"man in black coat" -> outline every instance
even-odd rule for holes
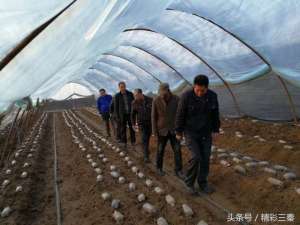
[[[206,75],[199,75],[195,77],[193,89],[184,92],[180,100],[176,117],[176,136],[180,141],[182,138],[184,133],[187,145],[192,154],[186,176],[185,181],[188,191],[192,194],[199,194],[194,187],[195,181],[197,180],[200,190],[208,194],[214,191],[212,187],[208,185],[207,179],[209,172],[210,157],[211,153],[212,140],[216,137],[219,132],[220,124],[217,94],[208,88],[209,80]]]
[[[134,95],[135,99],[132,104],[132,122],[139,127],[140,132],[141,130],[142,146],[143,144],[144,161],[145,163],[149,163],[149,145],[150,139],[152,132],[151,121],[151,117],[152,103],[153,99],[152,98],[145,95],[143,93],[141,89],[135,89],[134,91]]]
[[[132,103],[134,99],[133,93],[127,90],[126,91],[126,86],[125,82],[120,82],[118,86],[119,86],[119,88],[120,92],[115,95],[114,100],[114,111],[116,119],[118,122],[120,126],[120,133],[121,143],[125,144],[126,146],[127,142],[127,133],[126,135],[127,125],[128,125],[130,133],[131,144],[134,145],[136,141],[134,129],[133,130],[131,119],[131,109]]]

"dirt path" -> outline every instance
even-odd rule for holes
[[[70,225],[84,225],[109,224],[109,221],[104,219],[103,214],[106,213],[102,210],[101,193],[96,191],[94,186],[95,184],[95,178],[87,162],[79,150],[77,145],[72,142],[71,134],[65,124],[61,114],[56,114],[57,121],[56,125],[57,133],[56,139],[57,143],[58,163],[58,175],[60,180],[60,184],[59,186],[61,199],[62,217],[63,224]]]

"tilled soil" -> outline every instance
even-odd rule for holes
[[[1,201],[0,205],[1,209],[9,205],[13,210],[12,214],[7,218],[4,219],[0,218],[0,225],[26,225],[30,224],[34,225],[45,224],[55,224],[55,210],[53,186],[53,169],[52,134],[52,122],[50,117],[46,122],[45,128],[41,138],[37,145],[37,151],[33,153],[33,158],[27,158],[24,154],[18,157],[16,169],[13,171],[13,175],[9,177],[11,181],[10,185],[4,190],[2,192],[0,197]],[[20,178],[20,174],[24,171],[28,171],[28,178],[24,179]],[[23,191],[19,193],[14,192],[17,185],[22,185]],[[31,164],[31,166],[25,169],[21,167],[25,161]]]
[[[74,225],[82,224],[83,225],[88,224],[92,225],[97,224],[109,224],[110,220],[106,220],[104,216],[106,212],[103,209],[103,203],[101,200],[101,192],[96,191],[95,182],[96,180],[92,170],[89,165],[84,155],[82,155],[77,146],[72,142],[71,133],[67,128],[61,114],[57,114],[56,133],[56,137],[58,165],[58,175],[60,182],[59,187],[61,200],[62,218],[63,224]]]
[[[285,123],[272,123],[257,121],[249,119],[225,119],[223,123],[224,134],[220,136],[216,142],[216,145],[221,148],[230,149],[252,157],[258,160],[267,160],[273,165],[278,164],[283,165],[288,167],[299,176],[300,172],[300,127]],[[235,205],[239,205],[240,208],[247,211],[260,213],[264,212],[279,213],[294,213],[296,216],[296,220],[300,225],[300,196],[295,193],[295,188],[300,186],[300,180],[290,181],[284,181],[286,186],[282,189],[275,188],[265,180],[269,177],[275,177],[280,180],[284,180],[281,173],[272,176],[257,170],[252,170],[246,177],[234,173],[232,168],[225,169],[219,164],[212,165],[212,172],[211,181],[216,185],[222,187],[218,189],[220,194],[230,199]],[[235,131],[239,131],[243,134],[243,138],[239,138],[235,136]],[[267,141],[261,142],[254,138],[257,134]],[[294,149],[285,149],[283,145],[291,145]],[[279,143],[279,139],[288,142],[285,144]]]
[[[134,152],[128,153],[128,155],[134,159],[136,163],[135,165],[144,171],[147,177],[151,179],[155,185],[163,188],[164,192],[170,194],[175,198],[177,203],[175,207],[173,208],[167,205],[165,201],[165,195],[159,195],[154,192],[152,188],[147,187],[144,183],[146,179],[139,179],[121,159],[119,155],[114,152],[110,149],[104,149],[107,148],[100,143],[99,144],[108,158],[110,163],[116,165],[120,170],[121,176],[125,177],[127,181],[126,184],[118,184],[109,174],[109,166],[107,164],[100,168],[105,171],[104,182],[99,185],[93,186],[88,190],[92,193],[99,194],[105,191],[112,193],[113,197],[117,198],[121,200],[121,207],[120,211],[124,214],[126,218],[124,224],[129,224],[133,225],[138,224],[156,224],[156,219],[160,216],[164,216],[172,224],[197,224],[202,218],[211,224],[221,224],[224,220],[224,214],[220,215],[220,211],[213,208],[200,199],[196,199],[188,195],[184,195],[182,190],[176,186],[180,181],[173,177],[167,179],[159,177],[155,174],[151,168],[144,167],[137,158]],[[96,204],[100,204],[101,215],[98,212],[97,216],[92,216],[93,212],[86,213],[90,216],[87,218],[94,218],[93,222],[97,220],[97,218],[107,222],[107,224],[113,224],[112,216],[113,210],[110,206],[109,202],[104,204],[100,197],[98,197],[94,200],[88,202],[87,209],[91,210],[91,205]],[[137,194],[144,193],[147,197],[147,201],[154,205],[158,210],[157,216],[150,216],[142,212],[142,207],[143,203],[139,203],[137,199]],[[183,215],[181,205],[185,203],[189,204],[193,208],[195,215],[189,218]],[[129,192],[128,187],[128,182],[134,182],[137,186],[137,192]],[[92,222],[88,223],[86,219],[81,221],[79,217],[81,224],[94,224]],[[97,157],[93,151],[90,151],[88,153],[93,155],[92,159]],[[90,167],[84,155],[82,161]],[[95,181],[96,175],[92,176],[93,180],[92,185]],[[89,174],[95,174],[91,168]],[[84,197],[87,198],[88,193],[84,192]],[[76,167],[80,166],[79,162]],[[73,215],[77,217],[79,215]],[[101,224],[105,224],[103,221]]]
[[[221,148],[233,149],[246,154],[260,160],[267,160],[276,164],[282,164],[290,167],[300,175],[300,126],[294,126],[293,124],[285,123],[275,123],[255,121],[253,123],[251,119],[227,119],[223,121],[222,126],[225,132],[217,141],[216,144]],[[265,142],[261,142],[253,137],[257,135],[265,139]],[[235,136],[236,131],[240,131],[243,135],[242,139]],[[294,149],[285,149],[283,145],[291,145]],[[278,140],[283,140],[287,142],[286,144],[280,144]]]
[[[156,219],[160,216],[165,217],[172,225],[195,224],[204,219],[209,225],[230,224],[237,224],[226,222],[227,213],[223,212],[224,208],[233,213],[250,213],[254,216],[263,213],[295,213],[297,222],[291,223],[280,222],[267,224],[300,224],[300,210],[299,197],[293,188],[300,186],[299,181],[285,181],[285,188],[277,189],[271,186],[265,179],[270,176],[258,170],[249,171],[246,176],[235,173],[232,166],[224,167],[216,160],[212,161],[210,177],[210,181],[218,191],[210,196],[194,197],[187,194],[181,180],[174,176],[173,168],[174,164],[172,151],[168,145],[165,157],[165,168],[167,175],[163,177],[157,176],[154,165],[156,153],[156,138],[151,139],[151,164],[144,165],[142,158],[140,143],[134,148],[128,148],[128,155],[137,167],[158,186],[164,190],[164,195],[159,195],[144,184],[145,179],[140,179],[130,169],[119,155],[90,133],[81,124],[80,126],[88,137],[93,138],[109,160],[106,164],[102,163],[93,147],[83,136],[75,126],[74,131],[87,150],[83,153],[73,141],[69,127],[67,127],[62,113],[56,113],[55,120],[56,128],[55,133],[58,158],[58,174],[63,224],[73,225],[115,224],[112,215],[114,211],[109,202],[102,201],[101,194],[106,191],[111,193],[113,197],[121,200],[121,206],[119,210],[125,217],[124,225],[156,224]],[[49,114],[39,150],[32,160],[32,167],[28,168],[29,178],[22,183],[24,190],[16,196],[13,189],[2,193],[0,197],[0,207],[13,204],[15,209],[10,216],[0,220],[0,225],[22,225],[35,224],[52,225],[56,223],[55,198],[53,174],[53,116]],[[224,134],[219,137],[215,144],[220,148],[231,149],[260,160],[268,160],[275,164],[281,164],[289,167],[299,175],[299,149],[298,134],[300,128],[288,125],[274,125],[270,123],[253,122],[249,119],[235,120],[225,119],[223,123]],[[100,117],[86,110],[79,110],[75,114],[96,132],[105,134]],[[143,212],[142,207],[143,203],[139,203],[136,196],[142,192],[148,197],[146,201],[154,205],[158,210],[157,214],[151,216]],[[86,157],[88,153],[103,171],[104,181],[100,183],[96,182],[96,173]],[[126,184],[120,184],[110,176],[110,164],[117,166],[118,170],[126,179]],[[193,217],[187,217],[183,214],[181,204],[188,203],[195,213]],[[166,204],[165,194],[171,194],[176,200],[176,206],[172,207]],[[183,146],[183,160],[186,167],[190,155],[189,151]],[[284,149],[277,139],[287,140],[287,144],[292,145],[294,149]],[[129,192],[128,187],[129,182],[133,182],[138,186],[135,192]],[[259,135],[268,141],[261,143],[251,137]],[[14,188],[21,181],[17,177],[11,180]],[[235,135],[235,130],[243,133],[244,137],[238,139]],[[18,168],[15,174],[20,174],[23,168]],[[216,206],[208,202],[212,200],[220,205]],[[1,172],[1,183],[3,177]]]
[[[295,215],[297,222],[294,224],[300,223],[300,209],[299,196],[294,189],[300,186],[299,180],[291,181],[284,181],[284,188],[276,188],[267,182],[267,178],[272,176],[257,169],[249,170],[246,176],[235,173],[232,163],[228,168],[220,165],[217,160],[212,160],[211,169],[209,180],[218,191],[210,197],[234,213],[250,213],[254,216],[264,213],[285,214],[291,213]],[[284,165],[290,168],[299,176],[300,157],[299,142],[300,128],[289,124],[277,124],[262,122],[253,122],[249,119],[233,120],[226,119],[222,121],[222,126],[225,132],[216,140],[215,145],[220,148],[229,149],[254,158],[258,160],[267,160],[274,164],[279,164]],[[173,172],[173,153],[168,145],[165,157],[165,168],[171,175]],[[101,124],[101,118],[87,110],[80,112],[88,117],[93,119],[95,124]],[[153,163],[155,162],[157,141],[152,137],[150,150],[151,152],[151,159]],[[184,146],[182,150],[184,165],[186,165],[190,156],[189,150]],[[285,140],[289,145],[293,146],[293,149],[284,149],[282,144],[278,142],[279,138]],[[256,135],[259,135],[267,141],[262,143],[252,137]],[[237,130],[243,133],[243,138],[238,138],[234,135]],[[275,176],[282,181],[282,172]],[[285,224],[284,221],[278,224]],[[291,224],[291,222],[287,222],[286,224]]]

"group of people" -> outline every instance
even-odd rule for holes
[[[203,75],[199,75],[194,78],[193,88],[186,91],[179,97],[170,90],[169,84],[163,82],[159,86],[158,95],[154,98],[144,95],[142,89],[135,89],[133,93],[126,89],[125,81],[119,83],[119,92],[113,97],[106,93],[105,89],[100,89],[100,96],[97,101],[97,106],[100,113],[106,126],[107,136],[111,136],[110,122],[111,122],[116,140],[125,147],[127,146],[127,130],[129,130],[131,143],[134,147],[136,140],[135,131],[140,130],[143,150],[144,162],[149,164],[149,144],[152,135],[157,137],[157,148],[156,163],[157,173],[161,176],[165,175],[163,167],[165,148],[169,140],[174,154],[175,171],[175,175],[184,180],[188,192],[194,195],[199,193],[195,186],[196,180],[201,191],[207,193],[212,193],[214,190],[207,180],[208,176],[212,142],[219,132],[220,125],[218,99],[216,93],[209,89],[209,80],[207,76]],[[191,158],[186,173],[183,173],[181,146],[181,142],[184,137],[187,146],[191,152]]]

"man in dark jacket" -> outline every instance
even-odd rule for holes
[[[182,167],[182,162],[181,149],[180,142],[176,139],[175,130],[175,118],[179,100],[178,96],[172,94],[167,83],[162,83],[159,88],[159,95],[153,100],[152,113],[152,128],[153,134],[157,136],[158,140],[158,145],[156,165],[158,174],[162,176],[165,174],[163,170],[163,159],[166,145],[169,139],[174,153],[175,167],[175,173],[178,177],[183,178]]]
[[[138,125],[139,129],[140,130],[141,130],[142,143],[143,147],[144,159],[145,163],[149,163],[149,143],[152,132],[151,121],[151,117],[152,103],[153,99],[144,95],[141,89],[135,89],[134,94],[135,99],[132,104],[132,121],[133,123]]]
[[[112,96],[107,94],[106,93],[105,89],[100,89],[99,92],[100,96],[97,101],[97,106],[98,110],[102,117],[103,121],[104,121],[106,126],[107,136],[110,137],[110,123],[109,125],[110,117],[110,105],[112,101]]]
[[[130,133],[131,144],[134,145],[136,140],[135,135],[134,128],[133,130],[131,119],[131,109],[132,103],[134,99],[133,93],[127,90],[126,91],[126,86],[125,82],[120,82],[119,84],[119,88],[120,92],[115,95],[114,100],[114,109],[117,122],[118,121],[120,128],[120,133],[121,141],[126,147],[127,141],[127,133],[126,135],[127,125],[128,125]]]
[[[206,75],[199,75],[195,77],[193,89],[186,91],[182,96],[178,108],[176,118],[176,136],[178,140],[181,140],[184,132],[187,145],[192,154],[192,158],[190,159],[185,181],[188,191],[192,194],[198,194],[194,187],[194,184],[197,179],[200,190],[206,193],[211,193],[215,190],[208,185],[207,179],[209,172],[209,168],[211,151],[212,139],[216,136],[219,131],[220,125],[218,101],[216,93],[208,89],[209,81]]]

